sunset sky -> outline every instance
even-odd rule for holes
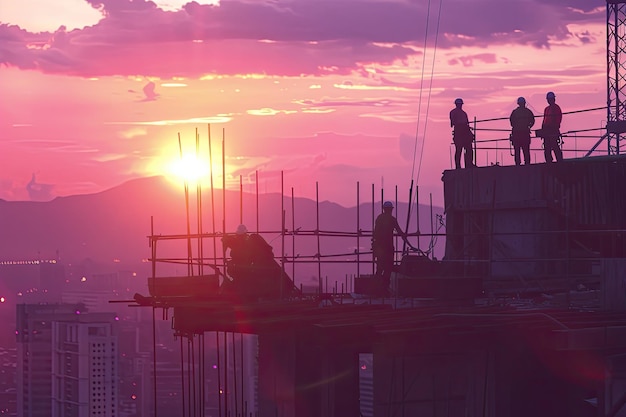
[[[241,177],[246,191],[254,191],[257,171],[260,192],[279,192],[282,172],[287,193],[314,198],[317,181],[320,199],[354,206],[357,180],[361,186],[361,201],[370,199],[372,185],[391,197],[397,185],[401,200],[406,201],[412,178],[426,204],[430,192],[436,204],[443,204],[442,171],[451,168],[451,135],[448,116],[456,97],[463,97],[468,115],[479,120],[508,117],[520,95],[537,116],[543,112],[546,91],[554,91],[564,113],[606,106],[606,2],[594,0],[238,0],[207,1],[161,0],[0,0],[0,198],[7,200],[48,200],[57,196],[98,192],[135,178],[169,173],[171,163],[179,158],[178,134],[185,154],[194,154],[197,130],[203,157],[208,162],[208,127],[210,123],[215,184],[221,186],[221,153],[224,138],[228,187],[238,189]],[[481,143],[477,165],[513,165],[508,140]],[[603,127],[606,119],[605,109],[565,115],[562,132]],[[565,138],[565,158],[581,156],[598,140],[601,130]],[[508,138],[508,120],[480,124],[479,140]],[[533,151],[532,162],[544,162],[541,151]],[[535,138],[532,148],[540,148],[540,140]]]

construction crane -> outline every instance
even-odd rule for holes
[[[626,102],[625,98],[626,82],[626,24],[626,0],[606,0],[607,4],[607,101],[607,115],[606,134],[592,147],[591,152],[606,138],[608,154],[620,155],[622,135],[626,132]]]

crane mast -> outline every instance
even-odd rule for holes
[[[626,0],[607,0],[607,116],[606,135],[608,150],[608,154],[620,154],[622,137],[626,131],[626,67]]]

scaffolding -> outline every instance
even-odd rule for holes
[[[537,164],[526,167],[498,166],[446,171],[444,175],[446,220],[442,216],[439,221],[447,226],[445,233],[437,232],[431,216],[431,234],[409,233],[415,239],[445,238],[446,259],[436,262],[438,269],[428,275],[418,269],[415,275],[403,270],[401,262],[394,279],[394,295],[386,299],[356,291],[354,284],[368,272],[372,259],[371,250],[332,253],[324,250],[324,244],[331,240],[352,242],[351,246],[362,247],[369,244],[372,228],[360,227],[362,219],[370,224],[380,203],[373,188],[371,202],[365,205],[366,216],[356,212],[357,221],[353,231],[331,231],[322,226],[322,203],[315,201],[314,229],[303,228],[296,220],[299,209],[294,198],[282,198],[281,215],[266,213],[281,225],[279,229],[255,229],[259,234],[274,236],[281,268],[293,278],[302,293],[276,299],[241,302],[220,295],[219,290],[228,260],[219,245],[223,232],[192,232],[193,228],[205,220],[194,220],[189,210],[189,234],[165,235],[157,233],[153,224],[150,236],[152,270],[149,298],[136,298],[136,303],[163,310],[162,320],[171,320],[174,334],[180,343],[180,369],[184,417],[212,415],[206,410],[217,404],[219,417],[233,415],[244,417],[254,414],[250,393],[255,387],[246,376],[249,369],[257,366],[244,340],[257,332],[264,334],[304,326],[312,319],[332,322],[346,320],[356,313],[360,317],[380,314],[379,309],[396,311],[386,326],[401,326],[419,311],[435,309],[442,315],[450,305],[465,306],[465,314],[476,313],[472,306],[477,301],[488,310],[509,303],[521,304],[536,309],[537,296],[541,306],[596,312],[607,306],[618,307],[621,301],[608,295],[606,289],[616,287],[626,256],[626,225],[620,218],[626,207],[626,199],[611,193],[606,178],[618,181],[626,175],[626,160],[623,156],[573,159],[555,165]],[[262,206],[258,195],[246,197],[257,202],[252,211],[242,192],[228,196],[257,218]],[[299,277],[297,266],[311,266],[318,275],[309,289]],[[185,270],[184,276],[162,276],[160,264],[182,266]],[[327,278],[324,267],[336,269],[347,264],[353,273]],[[181,257],[160,255],[170,244],[183,248]],[[299,239],[308,240],[311,252],[299,255]],[[478,281],[483,292],[478,295],[465,285]],[[290,222],[286,221],[286,206],[291,207]],[[239,222],[245,217],[240,214],[229,212]],[[416,215],[412,230],[418,230],[419,219]],[[535,247],[531,252],[510,249]],[[208,374],[213,375],[211,386],[207,387]],[[156,349],[154,375],[158,375]],[[589,204],[589,195],[594,195],[593,204]],[[363,206],[357,196],[357,207]],[[195,205],[203,212],[200,202]]]

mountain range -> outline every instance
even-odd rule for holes
[[[221,189],[216,189],[211,197],[210,190],[202,189],[198,199],[196,187],[189,187],[186,194],[183,186],[174,186],[163,177],[148,177],[130,181],[100,193],[60,197],[48,202],[8,201],[0,200],[0,228],[2,235],[0,246],[0,261],[15,260],[60,259],[66,262],[77,262],[86,259],[108,262],[134,263],[151,257],[148,235],[183,235],[187,233],[222,231],[225,223],[227,232],[233,232],[241,221],[252,231],[258,230],[275,247],[275,254],[281,252],[277,246],[283,244],[280,233],[283,216],[286,230],[321,231],[356,233],[358,212],[360,228],[365,234],[372,229],[373,217],[380,212],[380,202],[375,202],[373,211],[371,202],[360,205],[359,210],[355,207],[345,207],[326,201],[318,203],[310,199],[285,197],[282,201],[279,193],[255,194],[226,191],[226,218],[222,214],[223,195]],[[355,237],[320,238],[323,243],[319,250],[323,254],[356,250],[357,241]],[[302,237],[308,242],[298,246],[296,253],[317,253],[317,236]],[[430,233],[431,207],[420,205],[420,220],[422,231]],[[403,228],[406,221],[407,203],[399,203],[396,212],[400,224]],[[358,242],[362,250],[369,250],[369,237],[361,237]],[[417,215],[411,214],[409,232],[416,232]],[[441,207],[433,207],[433,214],[443,214]],[[293,251],[292,242],[285,246],[285,252]],[[202,213],[199,227],[198,207]],[[422,245],[429,243],[423,238]]]

